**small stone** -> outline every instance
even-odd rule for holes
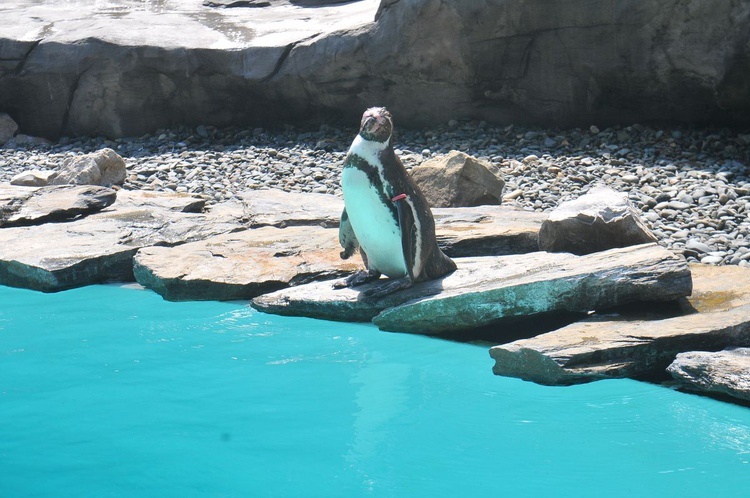
[[[711,247],[706,244],[695,239],[689,239],[685,246],[686,249],[695,251],[701,253],[708,253],[712,251]]]
[[[49,177],[55,172],[50,170],[46,171],[34,170],[25,171],[16,175],[10,180],[10,184],[17,186],[39,187],[48,185]]]
[[[690,204],[684,203],[686,202],[676,201],[671,201],[667,203],[667,207],[670,209],[679,210],[684,210],[690,208]]]
[[[704,264],[714,264],[712,265],[720,264],[723,260],[723,258],[719,256],[715,256],[707,255],[700,259],[701,263]]]
[[[594,125],[591,125],[589,129],[590,133],[595,134],[601,133],[598,127]]]
[[[524,190],[522,189],[517,189],[503,196],[503,200],[508,201],[512,201],[524,195]]]

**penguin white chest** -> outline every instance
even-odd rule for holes
[[[341,181],[347,213],[357,239],[367,255],[369,267],[391,278],[405,277],[408,273],[401,240],[401,231],[391,209],[383,203],[381,195],[376,186],[371,183],[366,173],[356,168],[349,167],[344,169]]]

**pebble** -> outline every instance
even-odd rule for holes
[[[689,239],[685,245],[685,249],[693,250],[702,253],[710,253],[713,249],[708,245],[695,239]]]
[[[689,261],[750,266],[750,132],[727,129],[657,129],[639,125],[623,127],[551,130],[516,126],[494,127],[482,122],[452,120],[436,128],[418,131],[397,128],[393,143],[407,169],[454,149],[497,164],[506,180],[504,204],[531,211],[548,212],[562,202],[575,199],[597,185],[607,185],[626,194],[643,215],[643,219],[662,244],[685,255]],[[237,194],[249,188],[271,188],[341,195],[339,183],[341,165],[356,131],[355,126],[339,127],[326,124],[315,130],[286,127],[276,130],[214,127],[205,125],[161,130],[146,136],[114,139],[64,137],[54,143],[38,140],[26,140],[0,148],[0,182],[6,182],[18,173],[33,169],[55,169],[67,158],[110,146],[125,159],[129,172],[124,188],[187,192],[204,197],[210,203],[236,198]]]

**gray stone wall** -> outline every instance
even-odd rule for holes
[[[71,44],[40,39],[28,41],[0,38],[0,112],[7,112],[18,122],[23,133],[53,138],[62,135],[131,136],[178,124],[251,125],[343,119],[356,124],[363,108],[378,104],[392,108],[400,125],[424,126],[453,119],[481,119],[496,123],[519,123],[552,126],[579,126],[662,122],[750,126],[750,2],[741,0],[466,0],[383,0],[373,23],[276,46],[233,49],[134,46],[88,37]]]

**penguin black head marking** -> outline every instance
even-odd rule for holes
[[[366,110],[363,115],[359,133],[365,140],[383,143],[389,142],[393,129],[393,125],[391,115],[385,107],[373,107]]]

